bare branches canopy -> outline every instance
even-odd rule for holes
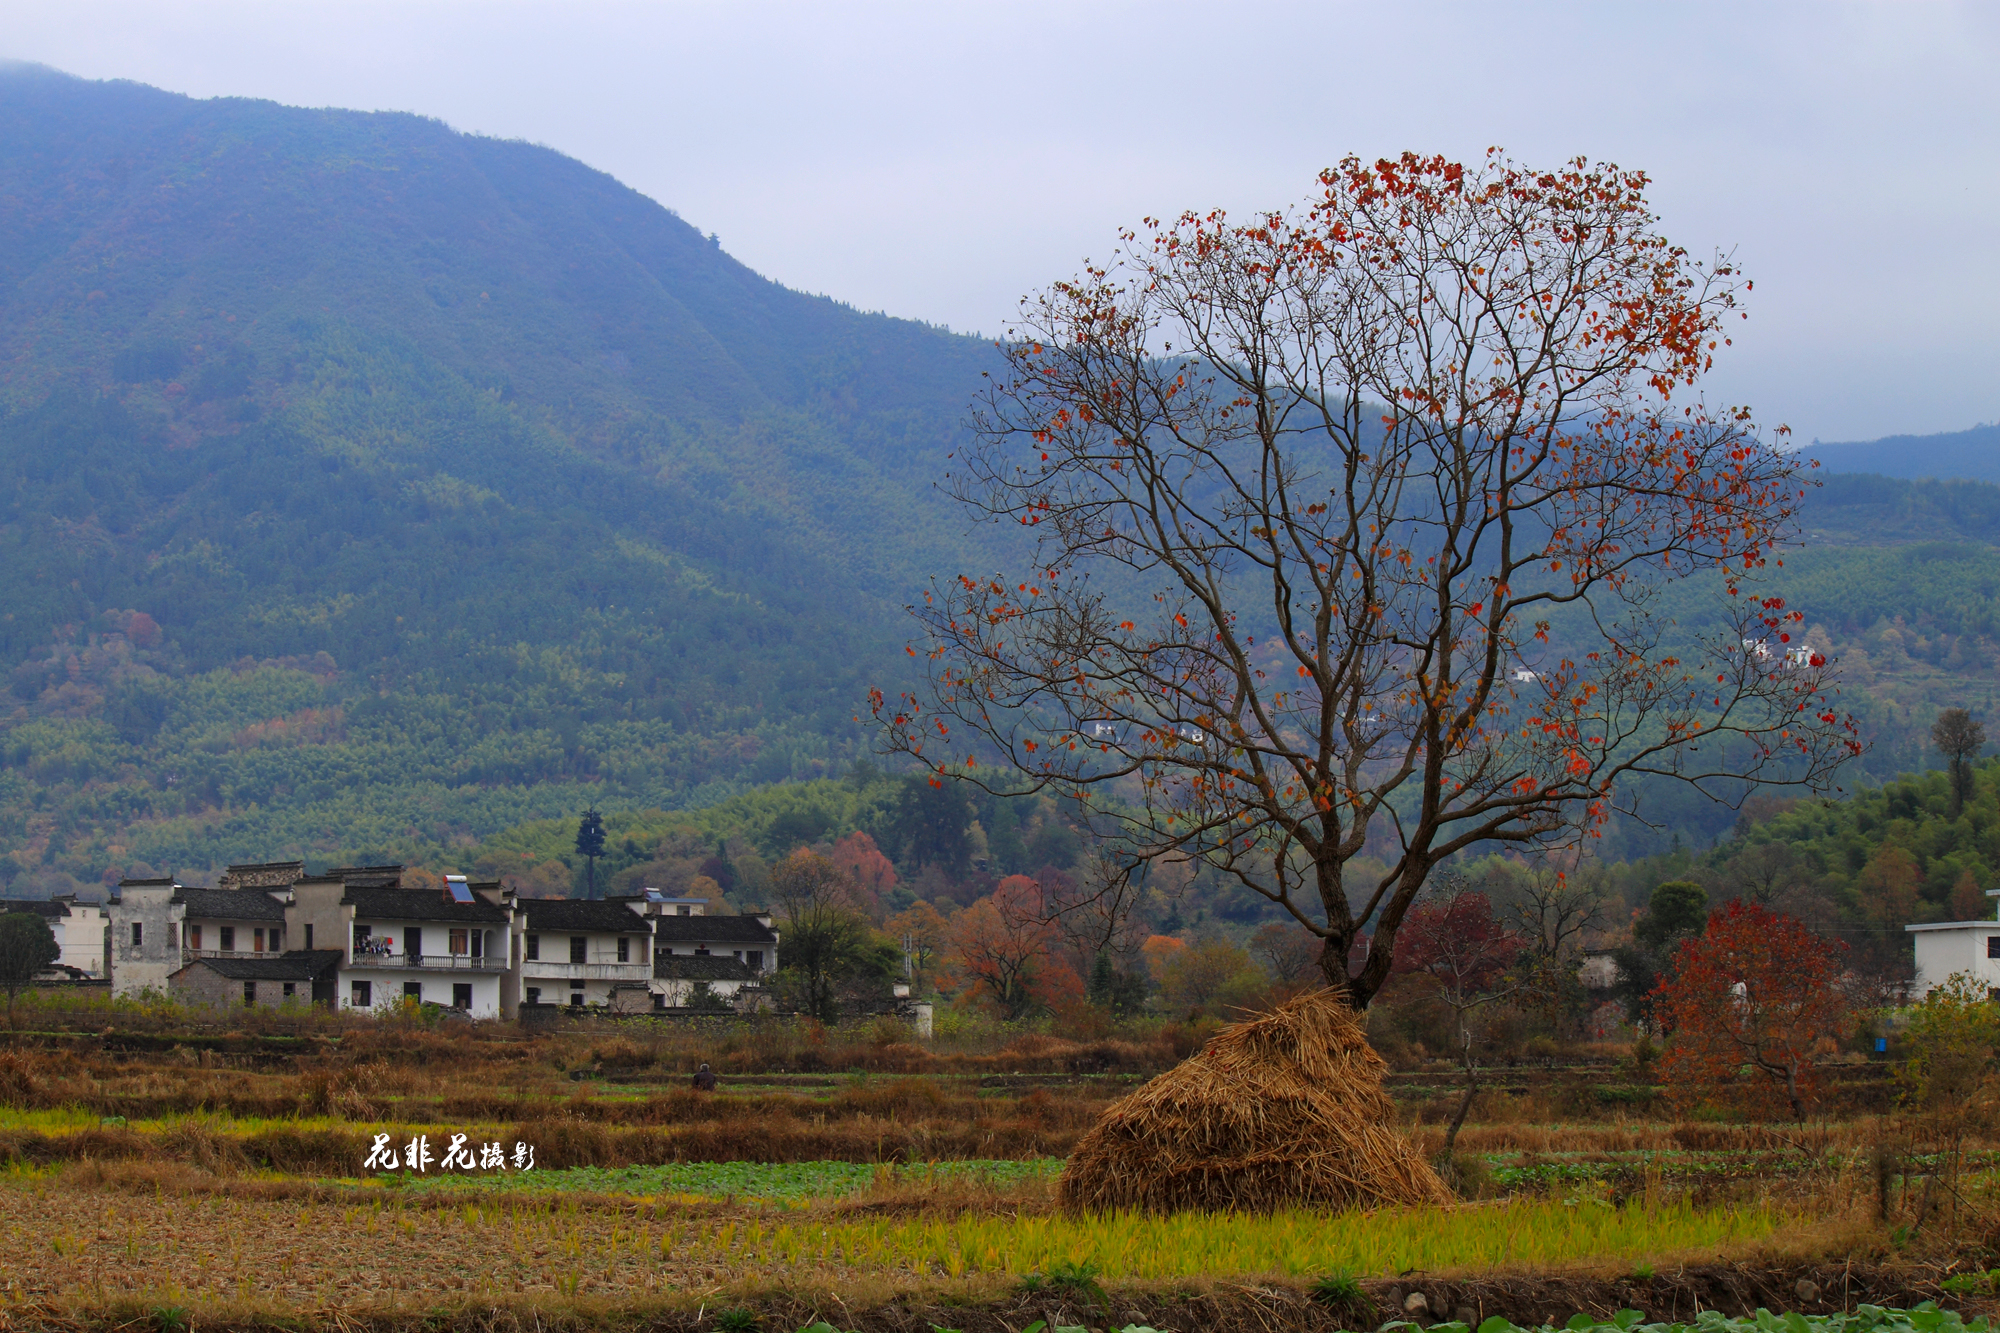
[[[1118,837],[1125,869],[1163,860],[1204,862],[1280,904],[1320,940],[1324,978],[1363,1006],[1387,978],[1396,931],[1433,865],[1478,842],[1538,849],[1586,837],[1611,814],[1624,781],[1668,774],[1728,796],[1747,777],[1820,784],[1855,747],[1852,725],[1829,704],[1829,664],[1794,642],[1798,614],[1755,588],[1802,495],[1789,458],[1762,440],[1746,410],[1709,411],[1694,394],[1746,286],[1728,263],[1700,264],[1656,233],[1640,174],[1580,161],[1534,173],[1496,154],[1476,168],[1412,156],[1327,170],[1307,206],[1241,221],[1193,213],[1124,235],[1117,260],[1029,300],[977,417],[977,444],[956,460],[948,488],[978,517],[1028,527],[1039,541],[1031,573],[941,578],[916,609],[928,688],[874,705],[894,748],[998,790],[1053,788]],[[1655,607],[1661,582],[1711,574],[1728,594],[1721,630],[1676,634]]]

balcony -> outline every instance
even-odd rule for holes
[[[508,968],[504,957],[478,957],[448,954],[427,954],[414,956],[402,953],[374,953],[355,950],[351,956],[349,967],[434,971],[502,972]]]
[[[183,964],[199,959],[274,959],[286,952],[282,949],[257,950],[245,948],[232,950],[212,949],[198,949],[183,947],[180,951]]]
[[[523,980],[561,981],[570,979],[647,982],[653,977],[650,962],[638,961],[624,963],[602,962],[571,963],[559,960],[526,960],[521,965]]]

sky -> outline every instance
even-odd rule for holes
[[[543,143],[608,172],[678,212],[756,270],[795,288],[969,332],[1001,332],[1021,297],[1110,254],[1119,227],[1195,207],[1252,211],[1303,202],[1318,171],[1352,152],[1368,159],[1409,149],[1473,160],[1494,144],[1536,167],[1582,155],[1648,171],[1665,233],[1697,255],[1729,250],[1755,283],[1749,320],[1709,381],[1709,394],[1827,442],[1962,429],[2000,416],[2000,4],[1933,3],[1335,3],[795,3],[503,3],[262,0],[0,0],[0,57],[38,61],[86,78],[127,78],[198,97],[250,96],[296,105],[415,111],[466,131]]]

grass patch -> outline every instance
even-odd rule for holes
[[[914,1269],[954,1276],[977,1273],[1031,1274],[1059,1264],[1086,1265],[1105,1279],[1140,1280],[1272,1273],[1295,1276],[1331,1272],[1374,1274],[1531,1266],[1583,1261],[1627,1260],[1762,1241],[1801,1219],[1768,1207],[1697,1209],[1686,1203],[1657,1206],[1517,1200],[1497,1207],[1396,1209],[1336,1216],[1306,1212],[1232,1216],[1112,1214],[1080,1218],[963,1216],[942,1220],[889,1220],[806,1229],[753,1227],[735,1238],[734,1251],[756,1262]]]

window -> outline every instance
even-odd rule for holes
[[[1989,959],[2000,958],[2000,935],[1988,935],[1986,939],[1986,954]]]
[[[453,1008],[469,1011],[473,1003],[473,986],[468,983],[458,983],[453,985]]]
[[[219,927],[219,946],[222,951],[233,952],[235,948],[234,933],[234,928],[230,926]]]
[[[663,1010],[666,1006],[666,997],[664,993],[656,992],[652,995],[652,1000],[653,1008],[657,1010]]]
[[[448,931],[448,952],[454,956],[469,956],[470,948],[468,930],[461,928],[453,928]]]
[[[694,950],[694,956],[709,956],[710,952],[706,945],[698,945]]]
[[[271,952],[281,952],[281,941],[283,933],[282,927],[273,926],[268,933],[268,947]]]
[[[691,907],[686,905],[682,905],[677,908],[677,915],[685,917],[692,915]]]
[[[254,931],[254,952],[265,952],[265,930],[257,927]]]
[[[188,947],[199,951],[202,947],[202,928],[199,924],[187,925]]]
[[[244,981],[243,986],[243,1002],[246,1007],[254,1006],[256,1002],[256,981]]]
[[[410,927],[405,929],[405,954],[412,959],[420,959],[423,955],[421,927]]]
[[[541,993],[540,988],[531,987],[526,989],[526,1003],[530,1005],[539,1005],[541,1002]]]
[[[143,923],[135,920],[131,925],[131,947],[137,949],[143,947]]]
[[[364,1009],[372,1007],[372,982],[364,980],[354,980],[351,984],[351,996],[350,1001],[351,1007]]]
[[[573,1007],[583,1007],[585,1000],[584,993],[580,990],[572,992],[570,996],[570,1005]]]
[[[569,960],[571,964],[584,964],[587,960],[587,937],[575,936],[569,938]]]
[[[295,988],[295,983],[291,982],[284,982],[282,988],[282,994],[284,998],[294,998],[296,993]]]
[[[617,938],[616,955],[618,963],[626,963],[630,961],[630,942],[627,937],[621,936]]]
[[[303,948],[309,951],[314,948],[314,926],[311,922],[303,925]]]
[[[528,934],[524,937],[525,943],[524,960],[529,961],[539,961],[539,934]]]
[[[476,958],[484,956],[490,952],[490,931],[472,931],[471,936],[471,956]]]
[[[423,992],[421,982],[412,981],[403,983],[403,995],[407,998],[416,999],[421,1001]]]
[[[752,970],[761,972],[763,968],[763,951],[746,951],[743,956],[746,963]]]

